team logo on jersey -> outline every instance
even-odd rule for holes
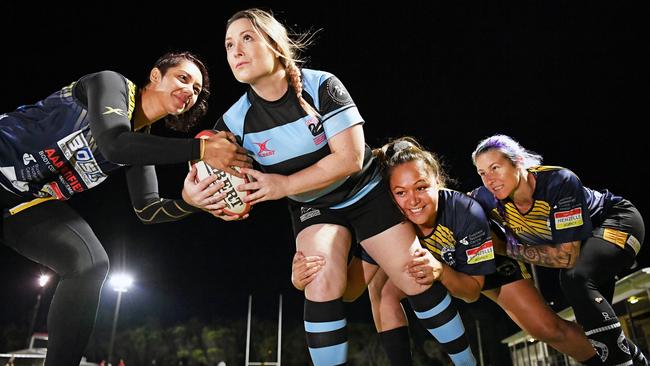
[[[333,76],[328,79],[326,83],[326,87],[328,94],[333,101],[340,105],[346,105],[352,102],[351,98],[348,92],[339,79]]]
[[[275,154],[275,150],[272,150],[268,148],[268,144],[270,140],[270,138],[260,143],[254,142],[252,143],[259,147],[259,151],[257,152],[257,156],[261,157],[265,157],[270,156]]]
[[[114,108],[109,106],[105,106],[106,110],[103,114],[103,115],[112,114],[117,114],[121,116],[125,116],[125,112],[122,109],[118,108]]]
[[[453,247],[445,246],[441,248],[441,257],[450,267],[454,267],[456,265],[455,256],[454,258],[455,251],[455,247]]]
[[[25,166],[29,165],[30,162],[36,163],[36,160],[33,155],[28,153],[24,153],[22,159],[23,157],[23,162]]]
[[[481,246],[475,248],[466,250],[467,260],[467,264],[475,264],[486,261],[494,259],[494,254],[493,245],[491,240],[484,242]]]
[[[309,129],[311,134],[314,136],[313,140],[315,145],[321,144],[326,138],[324,131],[323,123],[317,117],[313,116],[309,116],[305,123]]]
[[[579,227],[583,225],[582,212],[582,208],[578,207],[570,210],[556,212],[552,215],[554,216],[556,230],[566,229],[574,227]]]

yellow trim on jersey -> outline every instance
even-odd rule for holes
[[[136,85],[132,82],[130,80],[126,79],[128,87],[128,102],[127,117],[130,121],[135,108],[135,103],[136,89],[137,91]]]
[[[532,278],[531,274],[527,271],[527,268],[523,262],[519,261],[517,261],[517,263],[519,266],[521,274],[524,279],[530,279]]]
[[[52,196],[48,196],[50,197],[37,198],[20,204],[8,210],[11,215],[14,215],[22,211],[41,203],[47,201],[55,199],[56,198]]]
[[[508,202],[505,206],[505,220],[515,233],[518,236],[534,236],[543,238],[547,240],[552,240],[552,235],[550,227],[548,225],[548,220],[550,212],[550,206],[547,202],[540,200],[535,200],[532,209],[524,215],[520,213],[512,202]]]
[[[537,172],[541,172],[548,171],[565,169],[565,168],[558,166],[550,166],[543,165],[539,166],[534,166],[527,169],[530,172],[536,173]]]
[[[455,248],[456,242],[454,238],[451,230],[444,226],[439,224],[436,228],[432,234],[425,238],[420,239],[420,242],[423,243],[432,254],[436,254],[441,257],[441,251],[442,247]]]
[[[61,91],[63,97],[66,98],[72,97],[73,93],[72,92],[73,88],[76,83],[77,82],[73,82],[67,86],[63,87]]]

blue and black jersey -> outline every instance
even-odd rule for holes
[[[354,102],[341,82],[332,74],[322,71],[302,69],[303,97],[321,116],[310,116],[300,105],[294,90],[290,87],[283,97],[276,101],[269,102],[261,98],[250,88],[220,119],[214,127],[218,130],[228,130],[240,138],[243,146],[257,162],[263,172],[289,175],[308,167],[330,154],[328,140],[347,128],[364,122]],[[379,164],[372,155],[370,148],[366,145],[363,168],[360,172],[340,180],[324,188],[287,197],[293,202],[302,206],[338,208],[345,207],[357,201],[380,182]]]
[[[526,245],[545,244],[557,244],[574,241],[581,241],[592,235],[593,228],[600,225],[606,217],[608,209],[622,199],[606,191],[600,192],[584,187],[576,175],[569,170],[564,168],[551,166],[538,166],[527,169],[536,177],[536,185],[533,195],[534,203],[528,212],[520,213],[510,198],[503,201],[503,209],[499,210],[497,200],[489,190],[483,186],[476,189],[472,192],[472,196],[478,200],[491,217],[500,222],[505,222],[511,229],[521,243]],[[505,217],[501,216],[500,211],[504,212]]]

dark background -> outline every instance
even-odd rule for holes
[[[197,2],[139,5],[102,1],[86,5],[36,5],[30,2],[6,1],[1,4],[0,38],[2,83],[1,113],[36,101],[85,74],[112,68],[138,83],[145,77],[156,58],[168,50],[190,50],[202,56],[209,66],[212,85],[209,116],[191,134],[208,127],[241,95],[245,87],[234,80],[227,65],[223,44],[225,20],[236,11],[253,5],[273,9],[277,17],[296,31],[323,29],[307,53],[307,67],[333,72],[343,81],[365,119],[366,142],[377,147],[391,137],[410,134],[444,158],[450,175],[458,181],[455,188],[466,191],[480,185],[469,156],[479,140],[494,133],[508,133],[530,149],[543,155],[547,164],[571,168],[590,188],[606,188],[635,202],[648,222],[650,202],[644,191],[649,144],[641,126],[648,121],[648,39],[641,30],[648,27],[640,15],[648,13],[627,2],[518,2],[509,5],[499,2],[394,2],[383,8],[374,2],[332,1],[319,3],[261,2],[214,2],[211,12]],[[70,200],[92,226],[111,257],[113,270],[126,269],[135,276],[135,285],[123,298],[119,327],[137,326],[152,316],[169,325],[194,317],[205,320],[246,317],[247,295],[253,294],[255,311],[262,316],[275,317],[278,293],[285,294],[285,317],[301,318],[302,295],[290,286],[290,264],[294,249],[285,202],[268,202],[255,207],[248,221],[225,223],[200,213],[181,222],[149,226],[142,225],[132,212],[122,172],[116,172],[103,184]],[[10,323],[27,325],[37,292],[36,277],[44,269],[0,245],[0,328]],[[160,192],[167,197],[179,197],[187,165],[159,166]],[[107,285],[103,292],[98,327],[109,328],[116,295]],[[554,271],[542,271],[542,285],[547,299],[563,307]],[[351,321],[371,321],[367,300],[350,307]],[[637,260],[641,266],[650,266],[648,248],[643,248]],[[44,305],[36,329],[44,329]],[[44,295],[45,306],[53,294],[51,285]],[[154,133],[179,136],[158,127]]]

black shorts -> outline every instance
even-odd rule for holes
[[[405,217],[395,203],[385,181],[383,179],[379,184],[358,201],[347,207],[337,209],[308,207],[308,204],[301,205],[292,202],[289,206],[295,238],[303,229],[316,224],[334,224],[346,227],[350,230],[356,242],[360,242],[378,234],[404,221]]]
[[[529,279],[532,278],[524,263],[508,257],[500,255],[495,255],[496,272],[486,275],[484,285],[482,290],[489,290],[501,287],[501,286],[523,279]]]
[[[628,200],[623,199],[615,204],[607,211],[604,221],[593,230],[592,235],[617,246],[630,253],[633,257],[637,255],[643,243],[645,235],[645,229],[643,219],[641,215],[634,205]]]

